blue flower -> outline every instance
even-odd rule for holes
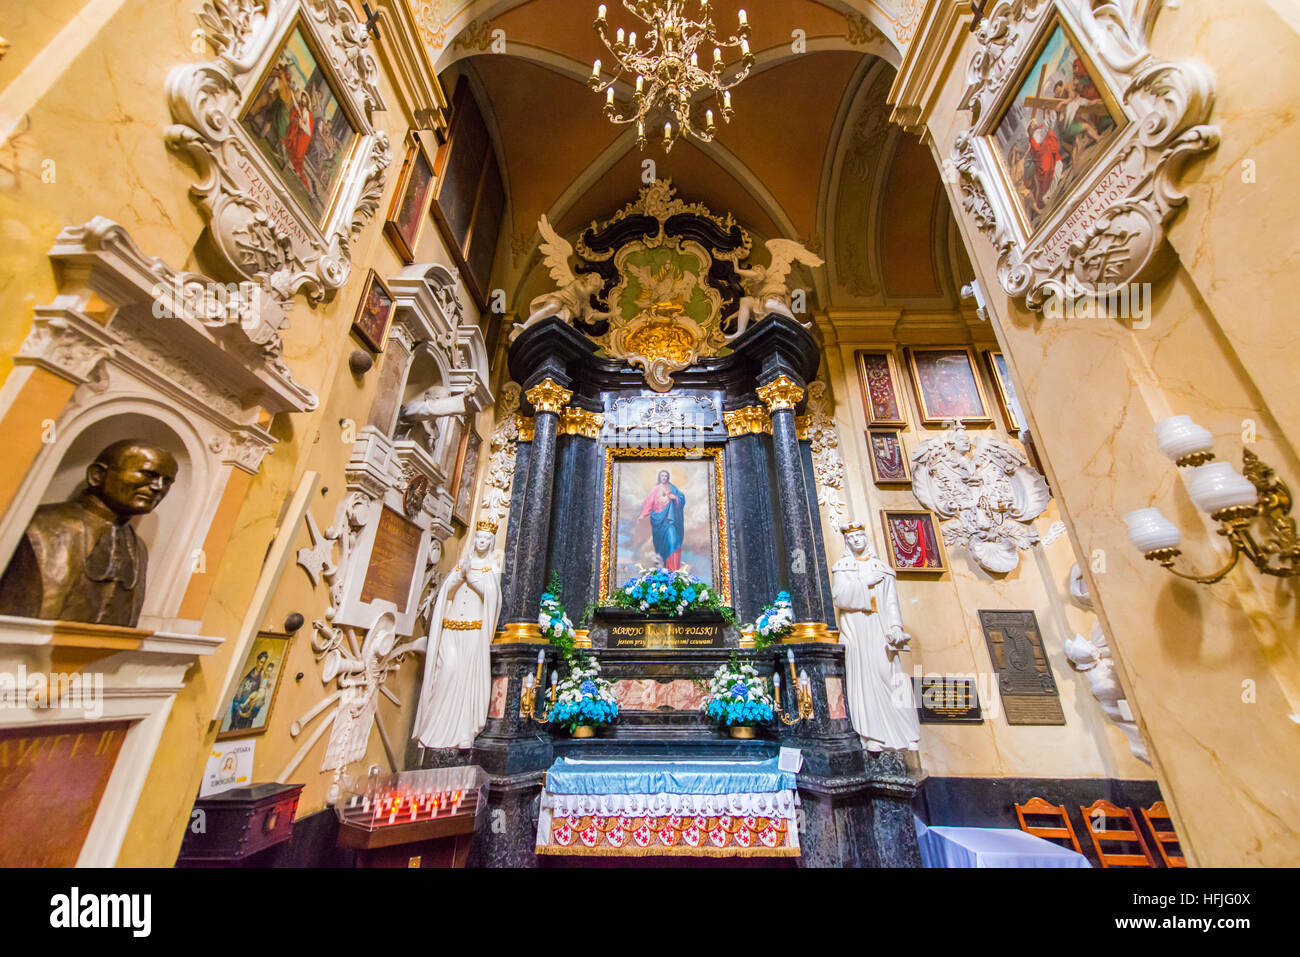
[[[697,595],[696,590],[692,587],[688,586],[683,593],[683,597],[688,601],[694,601]]]
[[[745,698],[747,695],[749,690],[746,684],[742,681],[738,681],[731,686],[730,691],[731,694],[739,698]]]
[[[585,696],[593,696],[597,694],[598,690],[595,684],[589,679],[580,684],[579,691]]]

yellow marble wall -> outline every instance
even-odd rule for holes
[[[992,777],[1150,779],[1153,770],[1133,756],[1124,735],[1101,711],[1084,676],[1071,669],[1062,643],[1076,632],[1088,636],[1096,616],[1069,601],[1069,572],[1075,558],[1068,539],[1062,538],[1022,553],[1019,568],[1005,575],[992,575],[978,566],[964,548],[946,549],[949,570],[941,576],[900,574],[897,586],[906,629],[913,639],[904,663],[907,673],[975,675],[985,716],[981,725],[922,724],[921,759],[925,772],[933,776]],[[987,325],[968,325],[959,313],[940,323],[917,323],[904,316],[899,322],[873,322],[832,310],[819,324],[825,345],[824,371],[835,397],[841,452],[846,468],[847,498],[853,518],[865,522],[880,556],[885,557],[880,509],[921,509],[910,488],[873,484],[866,434],[866,414],[854,355],[858,350],[893,351],[900,374],[900,392],[910,426],[900,432],[909,456],[924,439],[942,434],[942,428],[921,426],[917,403],[906,368],[902,345],[974,346],[993,411],[994,427],[969,429],[971,435],[992,434],[1018,445],[1008,432],[983,363],[982,349],[997,346]],[[981,609],[1033,610],[1037,616],[1067,722],[1065,726],[1012,726],[1006,722],[977,612]],[[842,539],[822,518],[829,561],[842,555]],[[1033,523],[1043,535],[1059,515],[1054,503]]]
[[[31,327],[32,307],[53,299],[57,284],[46,254],[58,230],[101,214],[122,224],[147,254],[162,257],[173,267],[205,271],[193,251],[204,224],[187,195],[196,173],[164,145],[163,133],[170,121],[164,89],[167,74],[176,64],[209,59],[212,53],[194,39],[196,3],[160,4],[137,0],[57,0],[12,16],[0,13],[0,31],[14,46],[0,65],[0,124],[18,131],[0,149],[0,376],[10,373],[13,355]],[[345,493],[343,466],[349,455],[339,420],[364,423],[379,370],[354,378],[345,361],[357,344],[349,328],[369,266],[387,277],[403,267],[382,234],[382,220],[395,186],[407,132],[391,78],[381,74],[381,88],[390,110],[375,117],[394,145],[394,161],[379,214],[354,241],[352,277],[329,304],[314,309],[299,296],[284,335],[284,357],[298,381],[317,392],[321,406],[313,413],[278,417],[269,427],[277,441],[237,511],[224,557],[215,569],[211,597],[201,614],[200,633],[229,639],[217,652],[194,667],[173,708],[119,858],[123,866],[169,866],[174,863],[216,729],[210,720],[233,651],[232,647],[283,505],[306,470],[322,476],[309,508],[324,529]],[[311,619],[323,617],[328,598],[290,558],[262,625],[276,629],[295,610],[308,620],[292,644],[268,730],[256,738],[255,780],[273,781],[302,743],[289,736],[288,724],[327,694],[310,648]],[[298,816],[321,810],[332,776],[318,772],[328,735],[324,736],[290,779],[305,785]],[[414,711],[381,699],[378,712],[401,759]],[[414,655],[390,685],[404,703],[413,702],[423,659]],[[423,232],[417,261],[452,263],[431,220]],[[373,733],[363,766],[388,764],[378,736]],[[449,568],[462,545],[448,540],[443,559]],[[298,529],[294,550],[311,542],[304,526]],[[60,32],[76,16],[79,30]],[[487,412],[478,428],[489,428]]]
[[[1132,550],[1120,516],[1132,509],[1155,504],[1184,530],[1184,561],[1205,572],[1222,563],[1211,522],[1192,505],[1177,470],[1156,449],[1151,425],[1172,414],[1187,413],[1214,433],[1220,457],[1239,465],[1244,433],[1258,432],[1252,449],[1295,487],[1297,418],[1293,270],[1300,244],[1300,198],[1291,171],[1300,140],[1293,109],[1299,89],[1292,69],[1300,50],[1294,3],[1188,1],[1159,15],[1151,46],[1159,56],[1199,58],[1215,71],[1218,94],[1213,121],[1223,130],[1220,148],[1192,165],[1183,182],[1191,201],[1169,231],[1176,262],[1155,284],[1152,323],[1146,330],[1104,320],[1052,321],[1030,314],[999,291],[994,250],[952,199],[989,305],[997,338],[1007,352],[1077,554],[1102,557],[1105,571],[1089,574],[1090,586],[1152,752],[1157,775],[1192,863],[1215,866],[1300,864],[1300,767],[1289,758],[1300,744],[1300,640],[1294,584],[1266,578],[1247,566],[1212,588],[1181,582]],[[970,119],[957,109],[974,40],[963,28],[952,34],[965,48],[951,58],[927,127],[939,163]],[[1254,160],[1254,181],[1243,175]]]

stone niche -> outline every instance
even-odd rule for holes
[[[6,466],[15,492],[0,522],[0,558],[6,565],[38,505],[65,500],[80,488],[88,465],[103,446],[123,438],[139,438],[167,448],[179,465],[178,479],[156,510],[134,522],[149,553],[148,574],[140,620],[134,628],[0,616],[0,674],[76,676],[94,691],[75,708],[23,700],[0,710],[0,729],[34,742],[59,729],[91,739],[110,726],[122,730],[118,753],[76,859],[78,865],[113,865],[175,696],[198,657],[211,654],[224,638],[198,635],[199,622],[239,504],[274,441],[267,427],[274,414],[315,409],[316,396],[296,382],[280,356],[284,308],[255,283],[219,284],[204,276],[183,272],[141,251],[120,224],[98,217],[60,232],[49,254],[60,286],[53,302],[35,307],[33,324],[0,395],[11,447]],[[40,430],[39,444],[23,431]]]
[[[475,415],[493,401],[487,385],[487,355],[480,327],[465,318],[457,273],[440,265],[414,265],[386,281],[394,299],[394,316],[378,372],[379,384],[365,425],[358,430],[346,471],[347,495],[327,536],[335,534],[340,553],[330,585],[334,625],[368,630],[386,611],[394,616],[397,635],[412,636],[429,590],[434,586],[442,542],[452,535],[453,475],[463,438]],[[462,400],[463,412],[440,417],[432,430],[402,417],[403,408],[432,390],[449,400]]]

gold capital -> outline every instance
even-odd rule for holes
[[[771,412],[794,409],[804,396],[804,389],[795,384],[788,376],[782,375],[771,382],[759,387],[756,391],[759,397]]]
[[[561,409],[569,402],[573,395],[572,391],[563,388],[551,378],[547,378],[526,392],[527,397],[537,413],[547,412],[558,415]]]
[[[589,438],[598,438],[603,427],[604,414],[573,407],[565,407],[560,414],[559,433],[566,435],[579,435]]]
[[[516,414],[516,426],[518,434],[518,441],[523,442],[533,442],[535,434],[535,419],[521,414]]]
[[[733,436],[763,433],[771,434],[772,428],[770,418],[765,408],[758,405],[754,405],[730,411],[724,411],[723,416],[728,435]]]

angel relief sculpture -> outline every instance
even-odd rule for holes
[[[530,314],[524,322],[516,325],[510,336],[511,343],[524,330],[544,319],[556,317],[569,324],[579,319],[592,324],[607,320],[611,314],[594,309],[590,298],[602,289],[604,281],[600,275],[593,273],[576,275],[568,264],[574,251],[573,246],[552,228],[546,216],[542,215],[539,221],[539,229],[544,241],[540,246],[545,265],[558,289],[537,297],[530,304]]]
[[[913,491],[919,501],[943,519],[943,539],[949,547],[966,546],[977,563],[990,572],[1007,573],[1019,565],[1018,550],[1027,549],[1038,542],[1038,534],[1030,523],[1044,511],[1051,496],[1044,477],[1029,466],[1024,453],[1010,444],[990,436],[980,436],[974,444],[959,421],[947,434],[921,442],[912,454],[914,473]]]
[[[778,238],[765,242],[771,258],[769,264],[736,269],[746,293],[740,300],[737,314],[735,331],[727,336],[728,340],[737,338],[744,333],[751,319],[774,313],[795,319],[787,278],[795,261],[811,267],[822,266],[824,261],[794,240]]]

